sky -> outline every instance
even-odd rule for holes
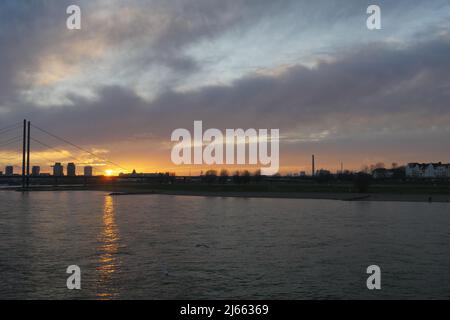
[[[388,167],[393,163],[450,161],[450,2],[446,0],[417,1],[413,0],[358,1],[244,0],[91,0],[87,1],[45,0],[30,1],[2,0],[0,4],[0,129],[27,119],[37,126],[64,138],[94,153],[94,157],[33,129],[31,137],[47,145],[32,141],[32,165],[41,165],[44,171],[54,161],[94,165],[97,173],[112,169],[114,173],[135,169],[140,172],[170,171],[185,174],[208,170],[208,166],[176,166],[171,161],[171,133],[178,128],[193,130],[193,120],[202,120],[204,128],[230,129],[235,128],[276,128],[280,130],[280,157],[281,173],[309,171],[311,154],[316,154],[316,167],[337,171],[342,161],[346,169],[357,170],[366,165],[382,162]],[[20,163],[20,144],[1,145],[20,131],[0,135],[0,166]],[[80,6],[82,14],[82,30],[66,29],[66,8],[72,4]],[[381,7],[382,30],[368,30],[366,9],[372,3]],[[108,163],[105,159],[121,165],[122,169]]]

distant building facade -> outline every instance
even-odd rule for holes
[[[73,163],[68,163],[67,168],[67,176],[74,177],[72,176],[76,176],[76,165]]]
[[[406,166],[405,171],[406,177],[415,178],[450,178],[450,164],[444,164],[440,162],[438,163],[410,163]]]
[[[32,175],[35,176],[39,176],[40,174],[40,166],[33,166],[32,169]]]
[[[161,173],[137,173],[134,169],[131,174],[120,173],[119,176],[119,177],[126,178],[149,178],[158,177],[162,175]]]
[[[89,177],[93,176],[93,170],[92,166],[85,166],[84,169],[84,176],[88,176]]]
[[[384,168],[378,168],[372,171],[372,175],[374,179],[381,179],[392,178],[394,175],[394,170],[392,170]]]
[[[14,167],[12,166],[6,166],[5,169],[5,175],[8,176],[13,176],[14,172]]]
[[[331,174],[332,173],[328,170],[322,169],[318,170],[317,170],[315,174],[315,176],[330,176]]]
[[[57,162],[53,167],[53,175],[56,176],[63,176],[64,174],[64,167],[60,164],[62,163]]]

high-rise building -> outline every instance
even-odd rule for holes
[[[93,174],[93,168],[90,166],[85,166],[84,169],[84,176],[92,176]]]
[[[68,163],[67,170],[67,176],[76,176],[76,167],[74,163]]]
[[[57,162],[53,167],[53,175],[56,176],[63,176],[64,174],[64,167],[60,164],[62,163]]]
[[[40,166],[33,166],[32,169],[32,175],[35,176],[39,176],[40,174]]]
[[[13,166],[6,166],[5,171],[5,175],[8,176],[13,176],[14,172]]]

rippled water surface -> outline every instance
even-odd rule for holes
[[[450,203],[348,202],[316,200],[216,198],[154,195],[119,196],[112,197],[100,192],[38,192],[27,194],[0,190],[0,298],[54,299],[82,298],[93,299],[233,299],[384,298],[450,298]],[[366,287],[366,267],[373,264],[380,265],[382,272],[382,291],[369,291]],[[66,285],[66,267],[75,264],[82,269],[82,290],[67,290]]]

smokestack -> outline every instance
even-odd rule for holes
[[[26,185],[28,189],[30,182],[30,121],[28,121],[27,126],[27,152],[26,167]]]
[[[312,158],[312,176],[315,176],[315,157],[313,153]]]
[[[26,163],[26,128],[27,122],[24,118],[23,123],[23,148],[22,167],[22,188],[25,189],[26,181],[26,173],[25,169]]]

